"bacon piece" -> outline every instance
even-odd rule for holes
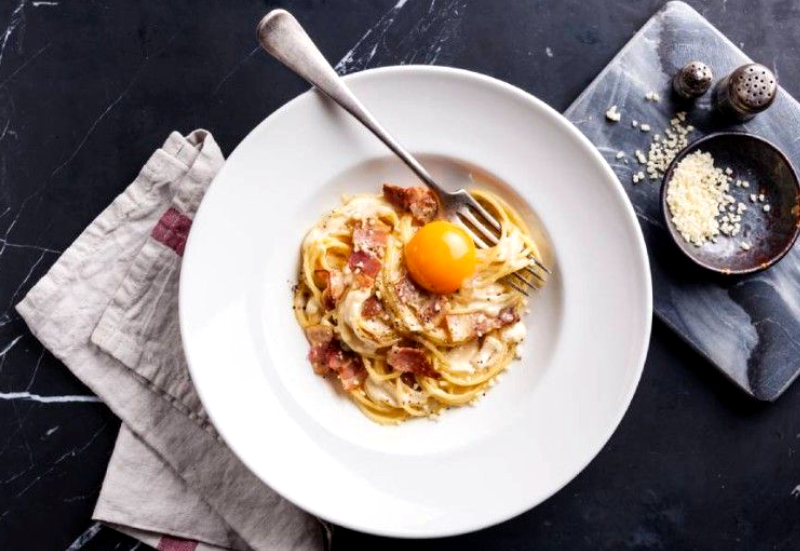
[[[379,259],[368,252],[358,250],[351,253],[348,261],[348,265],[353,272],[357,274],[363,274],[368,277],[374,279],[380,271],[382,265]]]
[[[305,331],[306,336],[312,346],[317,345],[327,345],[334,339],[334,328],[328,325],[323,325],[312,325],[306,328]]]
[[[315,270],[315,276],[325,282],[325,288],[322,296],[323,302],[323,306],[329,309],[333,309],[344,293],[346,285],[344,274],[337,270],[328,271],[326,270]]]
[[[389,351],[387,357],[387,363],[396,370],[403,373],[411,373],[418,375],[429,377],[438,377],[439,375],[434,369],[432,363],[421,349],[404,346],[395,345]]]
[[[344,389],[349,391],[361,386],[366,379],[367,375],[366,369],[364,367],[361,358],[355,357],[342,366],[338,373],[338,377]]]
[[[307,356],[315,373],[322,376],[332,373],[336,373],[345,390],[351,390],[361,385],[366,378],[366,371],[360,357],[354,353],[343,349],[340,342],[334,338],[333,328],[329,326],[317,325],[306,328],[306,335],[312,345]]]
[[[498,320],[500,323],[499,327],[510,325],[517,322],[520,318],[519,314],[514,306],[507,306],[500,311],[498,316]]]
[[[363,303],[362,307],[361,314],[364,318],[369,319],[376,317],[384,312],[383,304],[375,295],[371,296]]]
[[[414,310],[420,322],[424,324],[437,324],[444,312],[444,307],[446,300],[442,296],[427,292],[419,287],[409,278],[405,276],[395,283],[394,287],[400,302]]]
[[[436,217],[438,210],[438,202],[433,192],[425,188],[417,187],[405,188],[388,184],[383,184],[383,190],[384,198],[395,207],[405,211],[410,212],[415,221],[422,224],[432,221]]]
[[[490,317],[483,313],[458,314],[446,315],[445,320],[446,325],[451,337],[455,341],[463,341],[473,337],[481,337],[492,330],[504,327],[513,324],[519,320],[519,316],[514,306],[507,306],[500,311],[497,317]]]
[[[314,344],[310,349],[307,357],[316,375],[324,376],[328,374],[330,370],[328,363],[329,355],[333,349],[332,341],[326,344]]]
[[[371,226],[366,226],[361,228],[356,228],[353,233],[353,245],[355,251],[364,251],[369,252],[377,256],[382,256],[385,247],[388,239],[388,233]]]

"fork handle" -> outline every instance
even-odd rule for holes
[[[426,169],[386,131],[355,96],[342,79],[331,66],[299,23],[290,13],[282,9],[274,9],[263,17],[257,27],[257,36],[260,44],[266,51],[298,75],[310,83],[347,111],[375,135],[411,169],[439,198],[446,193],[433,179]]]

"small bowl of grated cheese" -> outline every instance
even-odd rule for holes
[[[710,270],[727,275],[747,274],[764,270],[779,261],[794,245],[800,229],[800,185],[795,171],[786,155],[765,139],[748,133],[724,132],[709,135],[690,144],[675,157],[665,172],[661,192],[661,207],[666,226],[679,249],[696,264]]]

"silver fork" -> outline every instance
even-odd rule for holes
[[[355,96],[327,61],[296,19],[288,11],[276,9],[266,14],[257,27],[257,37],[262,47],[275,58],[326,95],[352,115],[377,137],[410,168],[437,197],[444,217],[457,223],[468,231],[478,247],[485,248],[497,244],[502,225],[463,189],[453,192],[444,190],[420,163],[385,130]],[[527,289],[537,289],[544,281],[540,271],[551,273],[535,256],[529,256],[530,260],[535,269],[530,265],[510,275],[505,282],[527,297]]]

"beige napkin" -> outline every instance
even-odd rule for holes
[[[178,285],[182,256],[191,221],[207,187],[225,160],[210,133],[198,130],[185,137],[173,132],[162,147],[153,154],[132,184],[103,211],[16,307],[38,339],[102,399],[123,422],[93,517],[162,551],[237,550],[322,550],[330,544],[330,531],[321,522],[292,505],[258,480],[229,450],[212,427],[192,385],[182,351],[178,323]]]

